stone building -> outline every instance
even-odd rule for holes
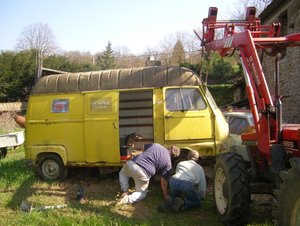
[[[300,123],[300,47],[290,47],[283,51],[279,65],[280,71],[280,95],[283,96],[282,102],[283,106],[283,121],[290,123]],[[261,19],[262,24],[269,25],[273,23],[281,22],[281,36],[297,33],[300,33],[300,0],[273,0],[271,4],[259,15]],[[274,94],[274,59],[264,54],[263,61],[263,68],[271,94]]]

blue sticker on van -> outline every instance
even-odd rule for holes
[[[69,99],[54,99],[52,102],[52,113],[62,113],[69,112]]]

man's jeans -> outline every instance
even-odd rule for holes
[[[191,182],[183,180],[180,180],[176,178],[172,177],[169,182],[170,186],[171,197],[174,202],[174,200],[175,197],[183,197],[185,202],[182,208],[182,210],[189,209],[187,208],[192,208],[201,207],[201,199],[199,194],[196,189],[194,184]]]
[[[119,173],[119,179],[121,187],[121,191],[123,192],[127,192],[129,187],[129,178],[132,177],[134,181],[135,185],[135,191],[131,194],[128,197],[128,202],[131,203],[142,200],[146,197],[148,190],[149,180],[150,180],[141,168],[133,161],[127,161]]]

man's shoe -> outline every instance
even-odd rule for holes
[[[184,200],[182,198],[178,197],[177,196],[174,200],[174,202],[171,208],[174,213],[176,213],[180,211],[182,206],[184,205]]]

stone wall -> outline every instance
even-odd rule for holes
[[[283,53],[283,57],[280,61],[279,68],[280,66],[280,95],[283,96],[282,102],[283,106],[283,121],[289,123],[300,123],[300,47],[290,47]],[[269,14],[265,21],[263,21],[263,24],[270,24],[273,22],[282,22],[282,35],[292,34],[300,32],[300,0],[292,0],[290,1],[282,1],[281,6],[277,7],[273,12]],[[266,78],[271,94],[274,94],[275,89],[274,88],[274,59],[264,54],[263,67]]]
[[[6,133],[21,129],[20,128],[20,126],[15,122],[14,118],[14,114],[11,112],[0,112],[0,134],[5,133]]]
[[[0,103],[0,133],[5,133],[14,131],[20,129],[20,126],[15,122],[14,118],[16,115],[20,115],[25,116],[27,106],[27,102],[11,102],[7,103]]]

